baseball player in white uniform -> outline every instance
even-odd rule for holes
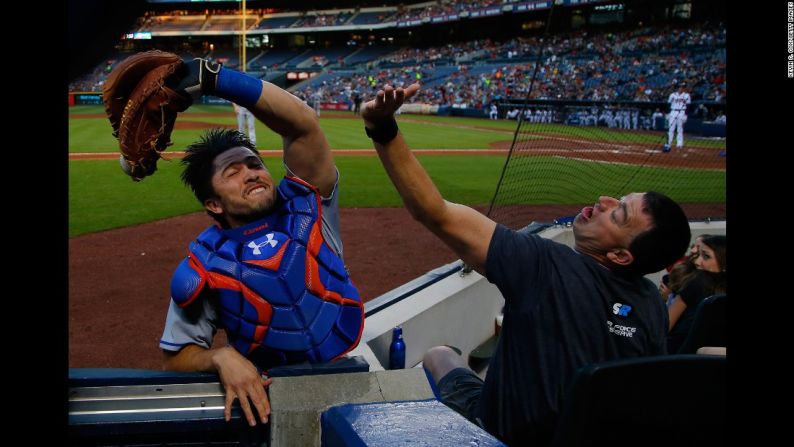
[[[312,107],[314,108],[317,117],[319,117],[321,113],[321,105],[323,98],[323,87],[318,87],[312,95],[313,103]],[[325,85],[325,80],[322,84]]]
[[[497,120],[498,118],[498,108],[496,104],[492,103],[490,107],[489,119],[493,120]]]
[[[683,136],[683,126],[687,119],[686,110],[687,106],[691,103],[691,99],[689,93],[685,92],[686,84],[683,82],[679,84],[678,91],[670,94],[668,100],[671,106],[670,112],[668,116],[669,129],[668,132],[668,142],[664,149],[665,152],[669,151],[671,146],[674,132],[677,132],[676,146],[678,149],[682,148],[684,143]]]
[[[241,133],[247,133],[249,138],[254,145],[256,145],[256,136],[255,125],[256,119],[252,113],[247,109],[238,105],[233,102],[234,109],[237,117],[238,129]]]

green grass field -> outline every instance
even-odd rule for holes
[[[73,236],[137,224],[198,211],[202,209],[192,194],[179,180],[179,158],[169,162],[159,161],[157,173],[141,182],[133,182],[121,172],[117,160],[74,160],[69,162],[69,235]],[[555,203],[589,203],[606,190],[623,186],[630,177],[630,190],[654,189],[665,192],[675,199],[690,202],[725,202],[725,171],[643,167],[639,171],[635,166],[587,162],[549,157],[527,157],[521,163],[522,172],[548,172],[505,186],[505,191],[540,188],[555,190]],[[397,119],[410,147],[417,149],[490,149],[495,142],[511,141],[515,130],[515,121],[405,115]],[[484,205],[490,203],[506,158],[501,155],[458,155],[440,154],[418,156],[445,198],[452,201],[472,205]],[[341,207],[395,207],[403,205],[376,156],[335,156],[341,175]],[[117,141],[111,136],[111,129],[101,106],[78,106],[70,108],[68,149],[70,153],[103,152],[118,153]],[[322,119],[351,117],[351,113],[323,112],[320,123],[333,149],[372,149],[371,141],[365,136],[361,119]],[[532,130],[563,136],[613,141],[659,141],[659,134],[642,134],[556,125],[545,125]],[[231,107],[198,105],[179,115],[178,122],[194,121],[215,125],[237,125]],[[277,154],[281,147],[281,138],[258,122],[258,147]],[[203,131],[198,129],[174,130],[172,151],[182,150]],[[278,157],[267,157],[266,161],[275,179],[284,174]],[[691,144],[716,150],[724,148],[724,141],[704,141]],[[508,199],[508,203],[549,203],[542,200]],[[221,113],[221,116],[200,116],[201,113]],[[577,186],[574,193],[570,186],[572,179]]]
[[[423,149],[480,149],[489,148],[489,142],[501,140],[511,140],[516,123],[502,122],[490,129],[466,128],[465,132],[442,121],[437,122],[447,125],[438,125],[436,121],[410,116],[400,126],[409,143]],[[104,110],[98,106],[79,106],[79,110],[72,111],[69,127],[69,153],[80,153],[114,152],[118,150],[116,141],[111,132],[110,124],[104,116]],[[363,131],[363,123],[357,116],[356,119],[321,119],[320,124],[332,148],[339,149],[372,149],[372,144]],[[223,125],[236,126],[236,119],[230,107],[216,106],[196,106],[179,115],[178,122],[192,121],[214,125]],[[281,138],[261,123],[257,122],[257,148],[268,150],[280,150],[282,146]],[[180,150],[195,140],[201,131],[176,129],[172,134],[173,148]],[[351,113],[323,112],[329,116],[351,118]],[[80,119],[80,115],[98,115],[103,115],[95,119]],[[459,125],[474,126],[466,118]],[[200,116],[199,113],[214,113],[222,116]],[[475,120],[482,124],[485,120]]]

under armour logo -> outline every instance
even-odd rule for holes
[[[273,239],[275,233],[267,233],[266,236],[267,240],[259,244],[258,244],[253,241],[249,242],[248,247],[253,249],[253,254],[258,255],[262,254],[259,248],[267,244],[271,245],[271,248],[275,247],[278,243],[278,241]]]

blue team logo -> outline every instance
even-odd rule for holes
[[[630,305],[618,303],[615,303],[612,308],[615,315],[623,317],[627,317],[632,308]]]

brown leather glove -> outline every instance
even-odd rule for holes
[[[103,100],[108,117],[113,128],[113,134],[118,140],[120,145],[122,169],[136,181],[154,173],[156,169],[156,163],[165,149],[172,144],[170,138],[178,112],[186,110],[192,103],[192,97],[182,90],[175,90],[174,86],[182,79],[184,63],[176,54],[153,50],[136,54],[124,60],[115,68],[106,81],[103,91]]]

